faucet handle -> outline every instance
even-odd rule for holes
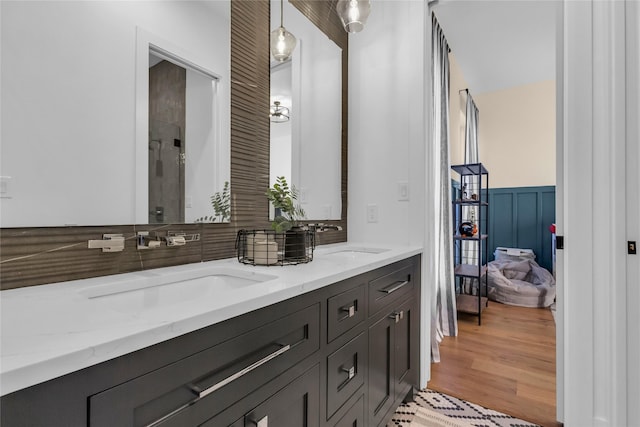
[[[88,248],[101,248],[103,252],[120,252],[124,250],[124,243],[125,239],[122,234],[104,234],[102,240],[88,240]]]

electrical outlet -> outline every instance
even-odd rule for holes
[[[377,223],[378,221],[378,216],[379,214],[378,209],[378,205],[376,204],[369,204],[366,211],[367,215],[367,222],[370,223]]]

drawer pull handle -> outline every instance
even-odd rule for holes
[[[347,315],[338,320],[344,320],[344,319],[353,317],[355,315],[356,309],[355,304],[351,304],[351,305],[343,307],[340,310],[347,313]]]
[[[409,283],[409,279],[404,281],[399,281],[395,282],[391,285],[389,287],[381,289],[378,291],[388,294],[390,294],[396,291]]]
[[[404,318],[404,314],[402,310],[399,312],[395,312],[390,315],[389,318],[394,319],[395,323],[397,323]]]
[[[251,421],[258,427],[268,427],[268,416],[264,416],[263,418],[257,421]]]
[[[350,380],[355,377],[356,372],[355,371],[355,366],[353,366],[349,368],[342,368],[342,371],[346,372],[348,375],[348,380],[346,381]]]
[[[275,358],[290,350],[291,345],[285,345],[285,346],[257,361],[243,369],[233,374],[208,388],[200,391],[193,389],[192,390],[197,393],[199,398],[203,398],[208,395],[236,380]]]

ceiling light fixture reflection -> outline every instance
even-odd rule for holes
[[[270,41],[271,52],[274,58],[278,61],[283,62],[289,59],[295,48],[297,42],[295,36],[285,29],[283,25],[283,0],[281,0],[280,26],[271,32]]]
[[[288,121],[290,117],[290,113],[288,108],[280,105],[282,104],[278,101],[274,101],[274,105],[270,106],[270,121],[276,123],[282,123]]]
[[[338,0],[336,7],[336,11],[342,23],[345,30],[349,33],[356,33],[361,31],[366,23],[368,17],[370,13],[371,5],[370,0]]]

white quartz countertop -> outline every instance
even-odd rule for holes
[[[236,258],[193,264],[2,291],[0,297],[1,335],[0,344],[0,395],[4,395],[129,353],[260,308],[282,301],[420,253],[421,247],[366,244],[344,243],[317,247],[311,263],[287,266],[252,266],[239,263]],[[227,275],[236,282],[216,282]]]

